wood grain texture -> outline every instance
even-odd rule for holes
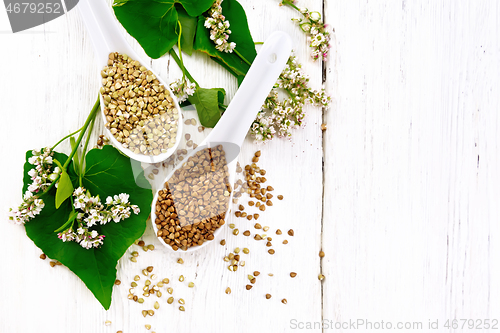
[[[247,138],[238,161],[244,166],[258,148],[262,150],[261,164],[271,185],[286,198],[260,216],[259,223],[270,226],[276,255],[269,256],[266,246],[242,235],[243,230],[252,230],[253,221],[231,218],[226,223],[235,223],[241,234],[233,237],[228,226],[214,243],[193,254],[171,253],[161,247],[149,225],[143,239],[156,246],[156,251],[146,253],[134,245],[118,263],[118,277],[123,284],[114,287],[112,309],[104,311],[80,280],[65,267],[51,268],[20,226],[11,225],[4,216],[1,224],[3,263],[0,278],[3,294],[0,303],[0,332],[145,332],[144,324],[151,324],[154,332],[296,332],[289,321],[305,322],[364,320],[375,322],[422,322],[425,332],[429,320],[439,320],[439,329],[430,332],[469,332],[442,326],[447,319],[500,319],[500,311],[499,178],[500,6],[496,0],[470,1],[419,1],[299,0],[299,5],[325,13],[326,22],[335,28],[330,59],[326,65],[310,62],[304,36],[289,19],[297,16],[291,9],[278,7],[278,1],[243,1],[254,41],[263,41],[274,30],[284,30],[292,36],[296,53],[316,89],[324,82],[335,103],[327,112],[308,107],[307,127],[296,131],[293,141],[277,140],[259,148]],[[4,120],[0,124],[5,159],[0,167],[4,178],[0,199],[0,212],[19,203],[24,155],[28,149],[50,145],[82,124],[95,100],[99,83],[93,80],[97,66],[90,41],[77,11],[23,33],[11,34],[6,13],[0,9],[0,32],[2,72],[0,83]],[[166,303],[165,291],[155,317],[142,318],[141,309],[151,308],[156,299],[147,299],[144,307],[126,299],[129,284],[140,270],[152,264],[159,277],[169,277],[176,301],[180,296],[186,300],[185,313]],[[230,101],[236,90],[236,80],[202,54],[184,58],[187,67],[202,87],[224,87]],[[168,55],[154,61],[148,58],[134,39],[127,35],[128,42],[167,82],[178,78],[181,72]],[[235,273],[228,271],[222,257],[237,247],[251,249],[244,268]],[[364,326],[357,329],[322,329],[317,326],[307,332],[372,332]],[[261,272],[253,289],[246,291],[247,276],[257,269]],[[199,133],[194,125],[184,129],[199,143],[209,130]],[[129,261],[130,251],[139,250],[138,264]],[[185,110],[185,118],[196,117],[194,110]],[[327,256],[319,262],[318,252],[322,247]],[[321,272],[327,277],[321,284],[316,277]],[[103,125],[98,120],[96,134],[102,133]],[[324,133],[319,129],[322,121],[329,127]],[[294,229],[295,237],[286,236],[287,229]],[[280,228],[285,235],[275,236],[274,229]],[[190,280],[197,284],[193,290],[186,286]],[[61,151],[69,152],[69,144],[62,144]],[[175,262],[180,256],[185,260],[182,266]],[[288,277],[291,271],[299,273],[295,279]],[[230,296],[223,292],[228,286],[233,290]],[[181,274],[187,279],[183,284],[177,280]],[[228,245],[218,245],[223,237]],[[274,296],[266,301],[266,292]]]
[[[118,263],[118,277],[123,284],[114,287],[111,310],[105,311],[77,277],[63,266],[51,268],[46,261],[38,259],[40,252],[25,235],[23,228],[6,222],[0,225],[0,233],[8,235],[0,247],[3,252],[13,254],[5,256],[0,285],[7,287],[0,308],[0,332],[117,332],[145,332],[144,324],[151,324],[154,331],[208,332],[259,331],[287,332],[291,318],[321,319],[321,286],[315,277],[319,270],[318,250],[321,239],[322,183],[322,161],[321,110],[310,108],[307,128],[298,131],[293,141],[277,140],[259,148],[248,139],[239,158],[242,165],[248,164],[256,149],[263,150],[260,165],[267,170],[267,178],[278,194],[286,196],[283,201],[275,200],[273,207],[260,215],[259,223],[270,226],[269,234],[274,238],[275,256],[268,255],[266,244],[241,235],[244,230],[253,230],[253,221],[231,218],[226,223],[235,223],[241,234],[235,237],[227,226],[221,236],[209,246],[193,254],[172,253],[162,248],[149,225],[143,239],[157,247],[155,251],[146,253],[134,245]],[[2,53],[2,61],[11,65],[6,67],[0,84],[7,120],[0,124],[2,139],[13,143],[3,149],[13,163],[1,165],[3,173],[9,174],[0,196],[2,212],[18,203],[22,180],[21,171],[26,150],[49,145],[82,124],[95,100],[100,83],[93,80],[97,68],[90,39],[76,10],[63,17],[25,33],[0,35],[3,47],[10,51]],[[292,36],[297,56],[301,59],[314,87],[319,88],[322,82],[321,64],[309,63],[304,36],[290,20],[295,14],[288,8],[280,8],[277,1],[257,3],[241,1],[247,13],[252,35],[256,41],[264,41],[273,30],[284,30]],[[141,309],[152,309],[155,299],[146,299],[145,306],[127,300],[128,287],[136,274],[149,265],[154,265],[156,274],[170,279],[176,301],[175,305],[167,305],[167,291],[160,300],[161,306],[154,317],[142,318]],[[185,57],[185,65],[202,87],[225,87],[229,102],[237,89],[236,80],[205,55],[197,54],[192,57]],[[126,36],[129,42],[167,82],[180,77],[181,71],[168,55],[151,61],[132,37]],[[249,247],[250,255],[242,255],[247,264],[235,273],[229,271],[222,258],[236,247]],[[261,272],[253,289],[246,291],[247,278],[255,269]],[[199,133],[196,126],[184,126],[198,143],[210,130]],[[27,75],[34,89],[30,98],[24,98]],[[303,4],[321,11],[323,1],[311,0]],[[136,249],[140,252],[137,264],[129,261],[130,253]],[[179,312],[177,300],[184,297],[186,312]],[[7,15],[1,17],[1,29],[9,30]],[[187,110],[184,114],[187,118],[196,117],[195,112]],[[275,228],[282,228],[284,236],[275,236]],[[295,230],[295,237],[285,236],[287,229]],[[102,122],[96,122],[97,134],[102,133]],[[185,284],[177,281],[180,274],[186,277]],[[218,245],[221,238],[226,238],[227,246]],[[188,281],[196,283],[194,290],[187,287]],[[180,256],[185,260],[182,266],[175,262]],[[233,290],[230,296],[223,292],[228,286]],[[291,271],[299,273],[294,280],[289,275]],[[70,146],[62,144],[61,149],[68,152]],[[274,296],[269,300],[264,299],[266,292]],[[290,240],[288,245],[280,244],[284,238]],[[113,322],[109,328],[103,324],[106,320]],[[282,298],[289,300],[286,306],[280,302]]]
[[[466,1],[326,1],[326,18],[336,29],[333,57],[327,67],[328,89],[336,99],[335,108],[326,114],[329,129],[325,134],[325,182],[323,244],[326,254],[321,267],[325,273],[323,317],[337,321],[364,319],[378,321],[423,321],[425,330],[429,319],[440,322],[439,332],[469,332],[467,329],[446,329],[443,325],[448,318],[494,319],[499,317],[498,262],[500,255],[496,240],[499,234],[498,217],[499,117],[499,6],[497,1],[470,2]],[[362,327],[358,331],[371,331]]]

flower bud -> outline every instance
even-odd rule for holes
[[[315,22],[319,21],[321,19],[321,15],[320,13],[315,11],[316,12],[311,12],[310,15],[310,19]]]
[[[308,23],[302,23],[304,24],[300,24],[300,28],[305,32],[309,32],[311,28],[311,25]]]

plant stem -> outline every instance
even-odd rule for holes
[[[179,52],[180,61],[182,65],[181,70],[182,68],[183,76],[183,81],[185,80],[186,72],[183,62],[182,55],[181,42],[182,30],[182,26],[180,21],[177,21],[179,28],[178,42],[177,44]]]
[[[169,53],[177,64],[183,71],[188,78],[192,83],[195,83],[196,87],[199,87],[199,85],[193,78],[184,66],[182,62],[179,58],[175,51],[172,49],[170,49]]]
[[[244,62],[250,66],[251,66],[251,64],[242,54],[238,52],[236,48],[235,47],[234,51]]]
[[[82,128],[83,129],[80,133],[76,142],[76,147],[72,151],[70,155],[63,166],[63,168],[66,168],[69,164],[76,152],[80,143],[82,142],[83,136],[87,130],[88,127],[90,123],[95,117],[98,110],[100,106],[100,102],[99,95],[87,119]]]
[[[83,129],[83,127],[74,132],[64,137],[55,144],[51,149],[52,150],[53,150],[62,142],[68,138],[74,135],[79,132]]]
[[[263,42],[254,42],[255,45],[262,45],[265,43]]]
[[[76,152],[80,143],[82,141],[84,133],[86,132],[90,122],[95,118],[98,109],[99,109],[100,104],[99,95],[84,125],[82,126],[80,134],[72,151],[70,155],[63,166],[62,167],[63,170],[67,170],[66,169]],[[41,194],[38,196],[40,197],[49,192],[54,185],[56,184],[60,177],[60,173],[56,178],[46,190]]]
[[[77,174],[79,174],[80,167],[78,166],[80,165],[79,163],[78,154],[76,154],[73,159],[74,165],[74,169]],[[76,146],[76,142],[74,138],[75,137],[71,137],[70,139],[71,149],[74,149]]]
[[[289,89],[284,88],[284,89],[292,99],[294,101],[296,101],[296,98],[295,97]]]
[[[88,133],[87,131],[87,136],[85,144],[81,155],[81,159],[79,176],[79,180],[80,188],[82,185],[82,180],[84,173],[85,156],[87,149],[89,141],[94,125],[96,117],[94,117],[91,122],[90,125]]]
[[[265,101],[267,101],[264,103],[271,103],[275,106],[278,105],[276,102],[268,97],[267,97]]]
[[[283,0],[282,3],[282,4],[291,6],[292,7],[298,11],[300,12],[300,9],[296,6],[293,4],[293,2],[287,0]]]
[[[55,230],[53,231],[56,232],[65,232],[73,227],[76,216],[71,217],[73,216],[75,212],[73,195],[72,194],[69,198],[71,202],[72,213],[68,216],[70,216],[67,222],[65,222],[62,226]],[[63,229],[69,225],[71,226],[69,228]]]
[[[223,104],[219,104],[219,107],[225,110],[226,110],[228,106]]]
[[[71,204],[72,211],[74,214],[75,210],[74,203],[73,195],[70,196]],[[76,219],[75,217],[71,223],[71,224],[70,228],[72,229],[74,225],[74,223]]]

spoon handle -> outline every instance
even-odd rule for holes
[[[112,9],[108,6],[104,0],[80,0],[77,7],[80,13],[89,34],[90,34],[96,58],[100,67],[106,64],[110,52],[118,52],[127,54],[133,57],[135,54],[124,38],[117,25],[116,20],[112,13]]]
[[[241,146],[245,137],[257,114],[284,67],[290,55],[292,48],[292,42],[290,36],[283,32],[278,31],[273,33],[268,37],[251,66],[230,104],[215,127],[205,140],[207,143],[214,142],[222,143],[223,142],[231,143]]]

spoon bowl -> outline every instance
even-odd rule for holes
[[[151,215],[151,220],[155,234],[158,234],[159,229],[155,222],[157,218],[156,210],[156,206],[161,188],[154,195],[152,208]],[[233,195],[233,191],[231,191],[229,196],[227,199],[227,209],[218,211],[219,214],[224,214],[224,221],[230,212],[230,204],[232,201]],[[202,144],[190,153],[185,161],[189,161],[189,158],[195,155],[196,153],[201,152],[205,149],[207,149],[207,146]],[[202,245],[192,246],[182,252],[193,252],[207,245],[211,241],[206,241]],[[235,172],[228,172],[228,184],[233,184],[235,179]],[[235,159],[228,163],[227,164],[228,170],[235,170],[237,161],[236,159]],[[217,239],[222,229],[222,226],[216,229],[213,233],[214,240]],[[159,240],[161,244],[171,251],[175,251],[171,246],[167,244],[159,237]],[[172,176],[175,170],[167,176],[164,183],[168,181]]]
[[[290,37],[282,32],[274,32],[266,41],[254,61],[241,85],[227,109],[213,130],[202,142],[198,147],[189,153],[185,161],[177,166],[165,179],[163,183],[166,187],[160,189],[155,193],[152,206],[151,217],[152,226],[161,243],[169,250],[174,251],[171,245],[165,242],[161,236],[169,237],[175,233],[170,231],[169,236],[162,234],[168,230],[157,227],[163,222],[167,223],[165,217],[160,213],[162,202],[157,205],[160,196],[160,192],[166,189],[171,192],[173,204],[178,193],[180,200],[190,201],[190,206],[194,201],[193,210],[188,210],[188,205],[183,203],[176,208],[176,217],[181,224],[195,226],[197,222],[207,221],[201,218],[189,220],[191,212],[198,216],[205,216],[206,210],[214,213],[209,218],[222,215],[225,222],[229,215],[233,196],[232,184],[235,182],[237,157],[245,137],[258,112],[283,69],[291,52],[292,44]],[[197,190],[187,189],[188,183],[199,188],[203,182],[209,179],[218,179],[221,183],[221,177],[224,184],[228,184],[228,190],[221,194],[221,188],[213,189],[213,193],[209,193],[211,189],[206,189],[208,197],[216,196],[220,198],[224,197],[222,204],[214,205],[205,205],[205,200],[201,205]],[[201,173],[194,163],[208,150],[212,162],[212,148],[217,155],[219,146],[222,148],[224,159],[220,158],[224,165],[220,166],[214,157],[215,163],[209,163],[212,167]],[[183,252],[193,252],[206,246],[211,241],[205,240],[202,244],[189,247]],[[213,232],[213,241],[220,235],[223,225],[219,225]],[[192,176],[187,170],[197,169],[197,174]],[[199,165],[207,167],[206,160],[202,160]],[[175,192],[180,186],[184,189]],[[218,173],[215,177],[212,173]],[[183,182],[178,182],[179,178]]]
[[[182,139],[182,129],[183,125],[180,106],[177,99],[170,89],[168,84],[158,75],[152,69],[147,63],[142,61],[136,53],[126,41],[117,26],[116,20],[112,14],[110,8],[106,5],[105,1],[97,0],[80,0],[77,6],[91,38],[94,47],[94,51],[99,68],[96,72],[96,78],[101,86],[101,78],[100,73],[103,67],[107,65],[109,53],[116,52],[121,54],[125,54],[130,58],[137,61],[148,70],[151,71],[170,94],[173,99],[173,103],[178,113],[176,140],[174,146],[170,148],[165,152],[158,155],[149,155],[137,154],[122,145],[110,131],[106,126],[105,128],[106,134],[116,148],[126,155],[135,160],[146,163],[157,163],[165,160],[174,153]],[[101,93],[100,96],[101,116],[105,125],[107,121],[104,112],[105,102]]]

